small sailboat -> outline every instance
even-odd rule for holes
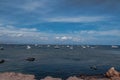
[[[47,47],[50,47],[50,45],[47,45]]]
[[[30,47],[28,44],[26,49],[31,49],[31,45]]]

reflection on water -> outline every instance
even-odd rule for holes
[[[119,71],[120,69],[120,63],[119,65],[120,59],[120,48],[111,48],[111,46],[88,46],[90,47],[84,46],[87,48],[83,48],[83,46],[78,45],[74,46],[76,45],[69,46],[65,45],[57,46],[60,47],[56,49],[54,45],[32,45],[28,45],[31,47],[30,49],[26,49],[26,47],[27,45],[0,45],[5,48],[3,49],[5,50],[0,50],[0,59],[5,59],[5,63],[1,64],[0,65],[0,72],[9,72],[13,71],[16,72],[20,72],[30,74],[34,74],[38,77],[42,78],[49,75],[52,76],[56,77],[60,77],[64,78],[70,76],[70,75],[89,74],[89,75],[96,74],[100,74],[106,72],[107,69],[113,66],[115,66]],[[26,61],[25,59],[29,57],[34,57],[35,59],[35,61],[31,62]],[[97,70],[93,70],[89,68],[92,66],[96,66],[97,68]],[[73,48],[71,49],[70,47],[71,47]]]

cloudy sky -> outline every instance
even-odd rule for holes
[[[110,44],[114,45],[119,44],[120,46],[120,0],[0,0],[0,43],[7,43],[16,44],[27,43],[33,44],[37,43],[42,44],[102,44],[106,45]]]

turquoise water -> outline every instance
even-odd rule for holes
[[[73,49],[71,49],[65,45],[59,45],[60,49],[55,49],[53,44],[49,47],[46,45],[37,45],[39,46],[30,45],[31,47],[31,49],[26,49],[26,46],[28,45],[0,45],[4,47],[4,50],[0,50],[0,59],[5,59],[5,63],[1,64],[0,65],[0,72],[19,72],[27,74],[32,74],[36,75],[37,78],[42,78],[49,75],[49,76],[65,78],[72,75],[89,74],[87,75],[101,74],[105,73],[109,68],[113,66],[118,70],[120,70],[120,47],[116,49],[111,48],[111,46],[91,46],[86,48],[82,48],[81,45],[72,45],[73,47]],[[29,62],[24,59],[29,58],[27,57],[32,57],[36,58],[36,60],[32,62]],[[93,70],[89,68],[92,66],[96,66],[97,70]]]

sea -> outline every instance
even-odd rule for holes
[[[40,79],[45,77],[48,76],[65,78],[76,75],[76,76],[83,75],[95,75],[104,74],[109,68],[114,67],[119,71],[120,71],[120,46],[114,47],[111,46],[113,45],[29,45],[29,47],[28,49],[28,45],[24,45],[6,44],[1,44],[0,47],[3,47],[4,49],[5,50],[0,50],[0,60],[4,59],[5,61],[4,63],[0,63],[0,72],[17,72],[27,74],[31,74],[35,75],[37,79]],[[35,61],[29,61],[25,60],[28,58],[35,58]]]

